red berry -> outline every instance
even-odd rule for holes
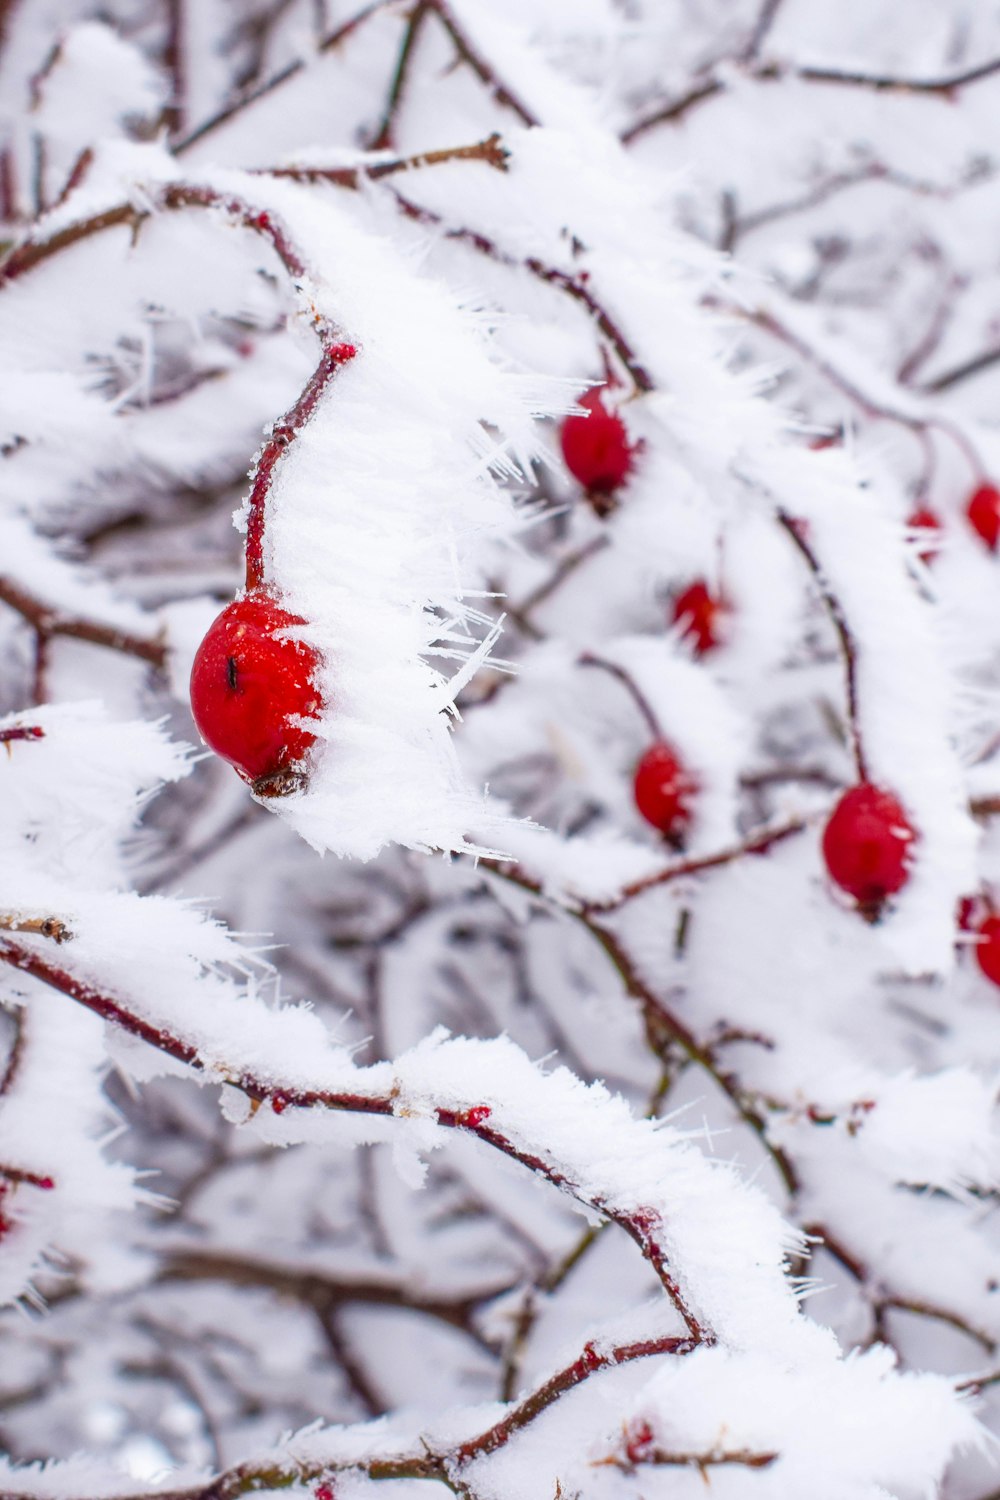
[[[977,939],[974,949],[976,960],[981,971],[994,985],[1000,986],[1000,915],[990,915],[985,918],[975,931]]]
[[[973,528],[990,550],[996,551],[1000,542],[1000,492],[992,484],[983,484],[972,494],[966,509],[967,516]]]
[[[569,416],[564,420],[561,431],[561,446],[566,465],[575,478],[589,491],[606,496],[621,486],[632,469],[633,450],[629,443],[625,425],[617,413],[608,410],[603,401],[601,388],[595,387],[584,393],[577,403],[588,411],[588,416]]]
[[[696,654],[700,656],[718,646],[723,638],[722,622],[729,609],[721,597],[712,594],[703,580],[697,580],[675,599],[673,607],[673,621],[681,627],[684,637],[692,642]]]
[[[627,1460],[633,1465],[641,1463],[653,1446],[655,1435],[647,1420],[639,1418],[626,1425],[624,1434],[625,1440],[625,1452]]]
[[[926,534],[919,537],[920,548],[918,556],[925,565],[929,565],[937,555],[939,548],[939,540],[936,534],[942,530],[942,522],[936,512],[925,505],[914,510],[907,519],[906,526],[912,530]]]
[[[289,639],[281,633],[306,622],[283,608],[269,591],[257,590],[230,604],[213,622],[199,648],[193,664],[190,687],[192,711],[199,731],[210,748],[230,763],[260,796],[288,794],[302,784],[302,759],[316,737],[293,719],[313,717],[321,705],[313,677],[320,663],[316,650],[300,639]]]
[[[822,850],[827,869],[834,882],[856,899],[862,908],[877,909],[887,897],[902,888],[908,878],[910,849],[917,836],[896,796],[870,783],[864,782],[849,789],[836,805],[823,833]]]
[[[699,789],[698,782],[686,769],[673,748],[663,741],[650,747],[637,764],[634,775],[634,801],[641,815],[668,838],[676,839],[685,831],[691,819],[691,801]]]

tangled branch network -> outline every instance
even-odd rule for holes
[[[1000,22],[972,0],[912,0],[903,20],[864,0],[827,8],[776,0],[578,0],[372,0],[114,0],[0,3],[0,331],[0,1500],[226,1500],[276,1490],[347,1500],[377,1485],[484,1500],[715,1496],[723,1500],[996,1500],[1000,1319],[996,1097],[1000,1066],[1000,460],[993,120],[1000,91]]]

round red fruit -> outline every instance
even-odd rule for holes
[[[913,511],[908,518],[906,524],[909,529],[918,534],[919,558],[926,565],[930,565],[938,553],[940,546],[938,534],[943,529],[940,517],[930,507],[922,506]]]
[[[713,595],[704,580],[697,580],[675,599],[673,607],[673,622],[680,626],[683,636],[691,642],[696,654],[700,656],[717,647],[723,639],[724,617],[728,612],[728,608],[721,596]]]
[[[877,910],[888,897],[901,889],[909,877],[910,857],[916,834],[897,798],[891,793],[870,783],[864,782],[849,789],[839,800],[826,826],[822,840],[823,857],[832,880],[855,899],[862,908]]]
[[[641,815],[669,839],[676,839],[686,831],[692,817],[692,802],[699,789],[698,782],[686,769],[673,748],[660,741],[649,748],[637,764],[634,775],[634,801]]]
[[[990,915],[985,918],[975,931],[977,940],[974,948],[976,960],[981,971],[994,985],[1000,986],[1000,915]]]
[[[968,501],[966,513],[972,527],[990,550],[997,551],[1000,540],[1000,491],[991,484],[986,483],[977,488]]]
[[[232,765],[260,796],[277,796],[296,790],[303,783],[302,762],[316,736],[294,720],[314,717],[321,704],[314,677],[319,665],[319,655],[309,644],[286,633],[307,622],[288,611],[267,590],[256,590],[228,605],[211,625],[195,656],[190,683],[192,713],[199,731],[210,748]]]
[[[584,393],[577,403],[587,411],[587,416],[569,415],[563,423],[561,431],[562,452],[568,469],[583,487],[593,493],[604,495],[612,493],[624,483],[632,468],[633,450],[629,443],[626,428],[619,414],[608,409],[604,403],[602,388],[596,387]]]

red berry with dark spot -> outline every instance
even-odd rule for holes
[[[676,840],[686,831],[692,817],[692,802],[699,789],[698,782],[686,769],[674,749],[663,741],[649,747],[637,764],[634,775],[634,800],[640,814],[669,839]]]
[[[585,489],[600,495],[610,494],[621,486],[631,471],[633,455],[624,423],[619,415],[605,407],[602,388],[595,387],[584,393],[577,403],[590,414],[586,416],[572,415],[566,418],[561,428],[561,446],[567,468]]]
[[[907,528],[920,534],[918,556],[925,565],[929,565],[938,554],[940,543],[938,534],[942,528],[942,523],[938,514],[928,507],[923,506],[914,510],[907,519]]]
[[[232,765],[260,796],[282,796],[304,784],[303,761],[316,736],[294,720],[314,717],[321,705],[314,677],[319,665],[319,655],[308,643],[284,633],[306,623],[302,618],[284,609],[270,591],[256,590],[230,604],[211,625],[195,656],[190,685],[192,711],[199,731],[210,748]]]
[[[1000,492],[992,484],[983,484],[971,495],[966,509],[966,513],[972,527],[990,550],[996,551],[1000,542]]]
[[[713,595],[704,580],[697,580],[675,599],[673,607],[673,622],[680,626],[684,637],[692,643],[696,654],[700,656],[717,647],[724,638],[724,618],[729,612],[727,604],[721,596]]]
[[[838,802],[826,826],[822,840],[822,850],[827,869],[833,881],[854,898],[863,909],[876,911],[888,897],[901,889],[909,877],[910,854],[916,835],[900,803],[892,793],[864,781],[849,789]]]
[[[976,960],[981,972],[995,985],[1000,986],[1000,915],[990,915],[985,918],[975,931],[977,940],[974,949]]]

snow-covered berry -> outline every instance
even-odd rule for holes
[[[830,878],[856,900],[863,909],[877,910],[889,896],[900,890],[908,879],[911,853],[916,834],[901,805],[893,794],[869,782],[863,782],[847,790],[837,803],[827,823],[822,840],[822,852]]]
[[[694,582],[675,599],[673,606],[673,622],[681,628],[683,635],[692,645],[696,655],[700,656],[717,647],[724,638],[724,618],[729,612],[726,602],[721,595],[713,594],[705,581],[699,579]]]
[[[1000,490],[991,484],[985,483],[977,488],[969,499],[966,509],[966,514],[970,523],[977,534],[990,550],[996,551],[1000,542]]]
[[[940,516],[928,506],[924,505],[914,509],[907,519],[906,526],[918,536],[918,556],[925,565],[930,565],[938,554],[940,547],[940,533],[942,529],[942,522]]]
[[[577,403],[587,411],[587,416],[571,415],[566,418],[561,429],[561,445],[564,459],[570,472],[587,491],[606,496],[621,487],[631,471],[634,451],[628,440],[627,430],[619,414],[605,405],[603,388],[595,387],[585,392]]]
[[[984,919],[975,930],[976,941],[974,950],[977,963],[983,975],[995,985],[1000,986],[1000,915],[992,914]]]
[[[674,840],[684,834],[691,820],[693,800],[699,789],[699,783],[686,768],[675,750],[664,741],[652,745],[643,755],[635,768],[633,788],[635,805],[643,818],[668,838]]]
[[[228,605],[211,625],[195,656],[190,682],[191,704],[195,722],[205,742],[263,796],[281,796],[302,785],[304,756],[316,738],[299,720],[314,717],[321,704],[314,678],[320,661],[314,647],[288,633],[307,622],[285,609],[271,592],[259,589]]]

